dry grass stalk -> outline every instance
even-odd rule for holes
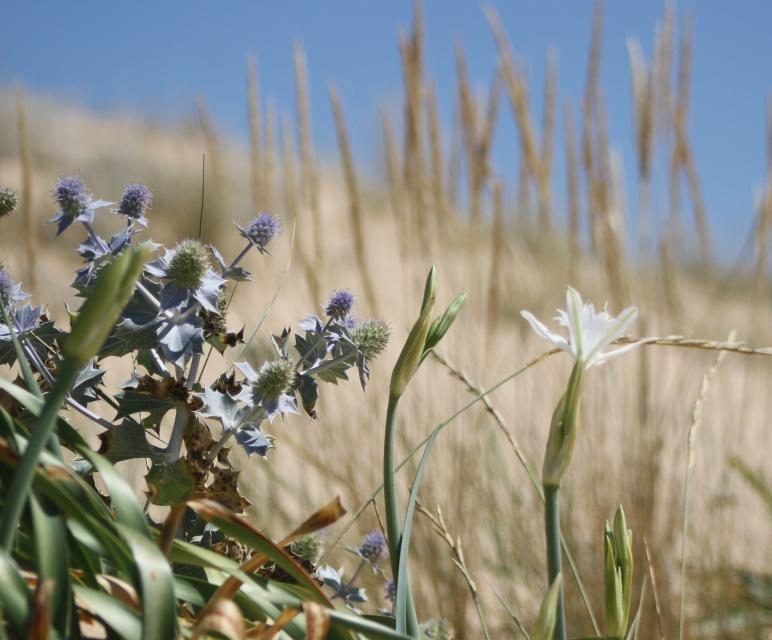
[[[277,117],[275,101],[268,99],[266,108],[265,131],[265,143],[264,176],[263,182],[264,192],[264,200],[267,209],[271,210],[275,209],[277,201],[276,191],[277,187],[278,160],[277,139]]]
[[[498,48],[500,59],[500,69],[507,91],[511,108],[519,131],[521,144],[521,153],[529,173],[536,185],[539,205],[539,232],[544,233],[550,232],[552,227],[551,196],[549,176],[544,175],[544,165],[537,146],[535,131],[528,106],[528,90],[525,78],[515,65],[508,40],[498,15],[492,7],[486,7],[485,14]]]
[[[493,337],[501,313],[500,294],[500,282],[503,272],[503,259],[505,247],[505,234],[503,185],[500,180],[495,180],[493,184],[493,221],[491,232],[490,270],[488,280],[489,285],[487,311],[487,325],[486,338],[489,344]]]
[[[687,442],[687,459],[684,480],[682,508],[681,555],[680,587],[679,638],[683,638],[686,624],[685,608],[686,568],[686,548],[688,539],[689,509],[689,489],[691,472],[695,462],[695,454],[696,438],[702,422],[703,408],[711,382],[726,354],[726,351],[720,351],[717,355],[713,364],[704,374],[692,412],[691,421],[688,431]],[[728,341],[734,341],[734,330],[729,335]]]
[[[614,194],[614,172],[611,166],[611,152],[609,144],[605,104],[599,97],[597,109],[598,113],[597,141],[598,161],[595,165],[599,173],[592,179],[596,196],[597,215],[600,227],[600,234],[603,259],[612,299],[617,306],[622,306],[628,298],[629,292],[623,254],[623,232],[618,221],[622,213],[616,210]],[[622,188],[617,184],[617,192]]]
[[[579,222],[580,208],[578,153],[576,141],[576,137],[570,105],[567,101],[564,106],[564,132],[566,148],[566,174],[568,217],[568,282],[577,283],[577,270],[580,244],[579,239],[580,226]]]
[[[263,206],[262,164],[262,141],[261,137],[262,123],[262,117],[260,99],[260,93],[259,74],[256,62],[251,56],[247,61],[248,106],[250,137],[250,183],[253,207],[257,212],[267,207]]]
[[[465,55],[462,46],[456,42],[456,60],[459,94],[459,105],[467,164],[470,219],[473,226],[479,225],[482,215],[482,203],[484,190],[491,172],[490,153],[493,134],[497,118],[500,90],[499,74],[495,74],[491,82],[484,116],[480,114],[480,109],[474,97],[469,81]]]
[[[206,188],[209,201],[218,203],[218,210],[223,211],[228,211],[228,194],[224,184],[223,161],[223,144],[220,138],[206,102],[200,98],[197,102],[197,110],[199,122],[204,141],[206,160],[206,166],[211,169],[206,178]]]
[[[297,221],[299,210],[297,176],[292,128],[290,120],[286,114],[282,114],[281,118],[282,130],[282,161],[284,214],[286,218]],[[305,247],[299,243],[296,254],[313,300],[322,300],[322,291],[314,264],[313,257],[309,255]]]
[[[367,262],[366,253],[362,202],[350,147],[347,129],[340,99],[336,87],[331,84],[329,88],[329,93],[337,134],[345,182],[349,198],[349,210],[354,250],[358,268],[362,278],[366,299],[373,314],[378,315],[378,306],[373,282]]]
[[[301,44],[296,42],[294,49],[294,66],[297,112],[297,123],[300,148],[302,177],[301,181],[302,197],[311,214],[310,233],[313,239],[314,260],[319,267],[322,263],[323,258],[322,229],[319,177],[314,155],[311,125],[310,121],[311,111],[308,86],[308,77],[305,52]]]
[[[444,163],[442,147],[441,131],[435,86],[430,86],[427,91],[426,102],[426,115],[428,124],[432,175],[432,197],[437,229],[441,237],[443,235],[449,222],[444,180]]]
[[[521,158],[518,174],[517,193],[516,197],[517,201],[517,215],[520,226],[525,229],[531,231],[531,194],[528,176],[528,170],[525,164]]]
[[[548,53],[545,86],[540,169],[539,176],[540,186],[539,193],[550,193],[550,187],[552,180],[552,176],[556,114],[557,90],[557,54],[553,48]],[[544,231],[548,231],[552,228],[551,211],[548,207],[540,216],[545,220],[541,223]]]
[[[676,271],[671,252],[670,243],[670,239],[663,234],[660,243],[659,251],[662,292],[664,301],[664,307],[668,312],[672,320],[677,321],[680,316],[680,306],[676,276]]]
[[[25,97],[21,87],[17,87],[16,92],[17,127],[21,176],[21,195],[19,208],[24,227],[27,281],[30,289],[33,294],[37,292],[37,271],[36,267],[39,250],[39,244],[38,231],[33,212],[33,187],[32,178],[33,174],[30,142]]]
[[[420,513],[429,519],[432,524],[434,532],[445,542],[451,551],[452,555],[452,561],[461,573],[474,602],[485,639],[490,637],[487,629],[479,594],[475,581],[472,578],[466,563],[460,537],[453,538],[448,529],[443,516],[441,508],[437,504],[436,511],[436,516],[427,510],[421,505],[417,503],[417,508]]]
[[[674,104],[674,99],[671,86],[672,80],[673,57],[675,32],[675,11],[672,3],[668,0],[665,7],[665,17],[663,23],[656,29],[654,50],[652,64],[653,83],[654,87],[653,91],[656,97],[655,104],[656,114],[654,118],[660,136],[667,136],[671,135],[670,126]]]
[[[679,58],[678,91],[673,123],[675,140],[674,157],[674,163],[678,163],[686,175],[689,188],[699,245],[701,263],[704,269],[709,268],[711,253],[710,236],[704,202],[701,191],[696,165],[687,133],[687,119],[689,103],[689,93],[691,70],[692,50],[691,21],[687,21],[682,31]]]
[[[634,119],[637,153],[639,193],[639,210],[638,214],[639,246],[641,253],[648,250],[651,239],[652,225],[650,208],[652,167],[654,154],[655,110],[656,99],[654,91],[655,87],[654,68],[648,68],[638,39],[630,39],[627,44],[632,78],[634,111]]]
[[[450,211],[457,212],[459,208],[459,202],[458,197],[462,164],[462,139],[463,137],[460,111],[456,111],[453,116],[451,132],[450,146],[447,167],[446,196],[446,201]]]
[[[405,215],[405,199],[396,140],[393,126],[389,117],[385,110],[381,110],[381,118],[387,181],[392,211],[394,218],[401,253],[404,257],[409,241],[409,231]]]
[[[756,255],[754,282],[754,287],[756,298],[761,301],[764,296],[765,285],[768,277],[770,246],[770,236],[772,232],[772,98],[768,101],[767,110],[767,173],[765,186],[757,217],[757,224],[754,236]]]
[[[429,222],[426,216],[425,197],[426,179],[424,175],[424,165],[422,145],[423,141],[423,120],[424,88],[423,71],[424,27],[420,0],[414,0],[413,9],[413,23],[412,32],[409,37],[402,33],[399,43],[405,91],[404,121],[405,126],[403,178],[411,215],[415,222],[422,246],[429,248],[430,238]]]
[[[582,114],[582,160],[588,187],[588,218],[591,246],[594,252],[599,246],[599,232],[597,220],[598,204],[595,200],[595,190],[592,183],[595,174],[593,122],[599,95],[599,79],[602,48],[603,20],[603,7],[602,0],[596,0],[594,7],[587,77],[583,101]]]

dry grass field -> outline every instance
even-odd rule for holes
[[[458,118],[450,138],[439,128],[428,69],[423,68],[421,14],[401,46],[406,91],[401,125],[383,118],[383,158],[351,158],[343,98],[330,90],[340,148],[339,157],[319,158],[312,147],[303,52],[297,50],[298,104],[267,108],[252,65],[247,66],[251,141],[233,141],[217,132],[202,101],[188,121],[164,125],[121,114],[98,115],[19,92],[0,94],[0,183],[21,191],[26,210],[2,224],[0,247],[3,263],[61,320],[71,293],[64,288],[78,259],[69,242],[55,242],[49,191],[58,175],[80,174],[97,197],[115,200],[125,182],[144,181],[154,192],[152,239],[170,241],[198,233],[203,153],[207,156],[202,237],[235,254],[240,244],[231,222],[246,222],[255,210],[274,210],[284,221],[285,231],[270,257],[249,257],[255,281],[237,286],[228,323],[251,333],[267,308],[267,316],[251,348],[257,358],[269,349],[268,335],[318,309],[332,288],[348,287],[357,294],[356,316],[387,319],[393,330],[392,346],[374,365],[366,395],[354,382],[327,391],[316,422],[302,416],[271,425],[278,442],[266,461],[242,459],[241,489],[254,504],[249,518],[272,535],[280,535],[320,504],[339,494],[351,516],[325,534],[327,561],[337,567],[348,561],[342,549],[379,524],[380,499],[367,503],[382,479],[383,426],[390,368],[418,310],[424,276],[432,263],[439,271],[440,305],[467,290],[468,303],[435,357],[423,368],[406,395],[398,432],[400,460],[467,401],[547,350],[518,313],[527,308],[543,319],[563,304],[567,284],[614,312],[631,303],[640,309],[636,335],[741,342],[759,353],[729,351],[707,379],[719,352],[709,344],[647,345],[588,374],[574,464],[563,484],[563,528],[596,619],[603,626],[603,524],[622,503],[634,536],[636,599],[645,577],[643,638],[678,637],[684,493],[690,430],[693,434],[685,565],[686,638],[772,638],[772,524],[769,507],[733,464],[733,459],[772,483],[772,352],[772,291],[769,260],[772,223],[772,130],[770,136],[770,174],[743,264],[719,264],[699,188],[698,161],[691,152],[685,106],[689,80],[688,41],[675,42],[673,24],[666,22],[651,62],[631,48],[638,158],[625,159],[637,167],[646,236],[632,238],[620,195],[626,189],[610,148],[597,72],[602,50],[599,32],[593,39],[586,92],[575,114],[565,110],[551,78],[542,115],[529,110],[528,85],[493,14],[489,16],[500,50],[499,72],[482,100],[466,78],[463,49],[458,48]],[[499,598],[525,623],[533,619],[544,591],[543,506],[528,471],[538,480],[551,415],[571,368],[566,355],[553,355],[533,365],[446,426],[432,455],[420,497],[425,514],[417,516],[412,556],[418,611],[425,617],[448,617],[460,638],[481,637],[473,596],[478,597],[492,638],[516,637],[517,629]],[[496,119],[515,118],[522,169],[520,178],[500,174],[489,153]],[[572,578],[565,581],[571,631],[592,634],[592,622]],[[555,157],[566,153],[568,194],[558,197],[553,190]],[[653,170],[670,175],[668,198],[651,197]],[[435,531],[431,519],[440,507],[455,550]],[[365,162],[383,167],[382,181],[363,181]],[[385,604],[381,584],[365,582],[373,605]],[[405,493],[417,466],[416,456],[398,477]],[[553,148],[555,127],[567,128],[568,149]],[[129,370],[116,362],[110,383],[119,385]],[[477,596],[456,565],[459,548]],[[671,211],[654,212],[649,202],[671,201]],[[141,479],[142,467],[126,465],[126,473]],[[670,166],[652,167],[664,155]]]

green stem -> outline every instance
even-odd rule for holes
[[[396,411],[400,397],[392,394],[389,398],[387,410],[384,449],[384,496],[387,538],[393,579],[396,587],[400,579],[409,580],[407,576],[399,576],[399,570],[401,535],[401,520],[398,506],[394,464],[394,438],[396,427]],[[409,583],[407,587],[408,595],[407,629],[409,636],[418,637],[419,629],[415,607]]]
[[[559,507],[559,485],[544,485],[545,501],[545,533],[547,548],[548,585],[552,585],[556,577],[561,574],[561,541]],[[558,596],[555,631],[553,636],[555,640],[567,640],[566,632],[563,583],[561,583]]]
[[[12,547],[19,522],[30,492],[35,470],[42,452],[49,437],[53,434],[59,412],[78,373],[79,367],[71,361],[65,359],[56,381],[47,398],[35,428],[32,430],[28,444],[20,463],[14,474],[4,506],[0,515],[0,548],[8,550]]]

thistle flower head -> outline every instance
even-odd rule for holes
[[[6,305],[23,300],[29,296],[21,290],[21,285],[13,280],[5,269],[4,265],[0,264],[0,304]]]
[[[390,337],[390,329],[387,323],[382,320],[376,319],[362,321],[353,328],[351,336],[353,342],[359,351],[364,355],[366,359],[371,360],[378,356],[387,347]]]
[[[78,176],[67,176],[59,179],[52,193],[53,200],[57,203],[65,217],[69,218],[73,218],[83,213],[87,208],[91,199],[83,181]]]
[[[152,194],[150,190],[146,185],[137,183],[128,184],[124,187],[119,205],[115,211],[119,214],[123,215],[133,219],[144,219],[145,213],[149,210],[152,200]]]
[[[421,630],[424,635],[432,640],[453,640],[455,637],[455,633],[451,624],[448,620],[441,618],[433,619],[421,625]]]
[[[393,579],[388,579],[384,586],[385,596],[386,600],[391,602],[395,602],[396,598],[396,585]]]
[[[185,240],[176,247],[175,253],[169,262],[168,271],[168,276],[177,287],[184,289],[196,289],[201,285],[202,279],[209,265],[209,257],[205,248],[198,240]]]
[[[337,319],[343,319],[348,316],[352,309],[354,304],[354,297],[351,291],[347,289],[334,290],[325,307],[325,313],[332,318]]]
[[[0,303],[7,304],[11,298],[15,285],[15,284],[9,275],[4,269],[0,269]]]
[[[599,365],[612,357],[619,355],[637,347],[639,343],[630,344],[611,351],[602,351],[609,345],[623,335],[636,319],[638,312],[637,308],[632,306],[625,309],[616,317],[612,317],[606,310],[597,313],[592,303],[583,303],[580,295],[575,289],[568,287],[566,310],[558,310],[556,319],[560,325],[569,329],[567,338],[551,331],[530,312],[524,310],[520,312],[537,334],[560,349],[570,354],[576,362],[586,369],[594,365]]]
[[[276,216],[270,213],[265,212],[260,214],[249,223],[245,229],[239,228],[242,235],[258,248],[259,251],[264,252],[269,242],[279,235],[282,230],[281,224]]]
[[[257,377],[253,384],[254,390],[260,397],[271,400],[275,400],[289,389],[294,381],[295,375],[295,371],[291,363],[287,360],[280,359],[268,362],[266,362],[258,373]]]
[[[6,188],[0,188],[0,219],[5,217],[13,213],[18,205],[18,196],[13,190]]]
[[[375,563],[386,555],[387,545],[384,534],[379,530],[374,530],[365,535],[360,546],[357,550],[359,555],[370,562]]]
[[[318,536],[314,534],[309,534],[296,539],[290,546],[290,550],[295,556],[314,565],[321,549],[321,544]]]

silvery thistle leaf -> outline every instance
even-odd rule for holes
[[[217,248],[213,245],[209,243],[208,248],[219,268],[221,276],[226,279],[237,281],[250,281],[252,274],[244,268],[237,265],[233,267],[229,267],[224,258]]]
[[[613,317],[605,310],[597,313],[592,303],[585,304],[576,290],[569,287],[566,298],[566,310],[558,310],[556,318],[559,324],[569,329],[567,338],[551,331],[530,312],[526,310],[521,311],[521,315],[527,320],[535,332],[541,337],[568,354],[585,368],[602,364],[607,360],[638,347],[641,343],[634,343],[609,351],[602,351],[616,340],[623,336],[636,319],[638,312],[637,308],[632,306],[625,308],[617,317]]]
[[[336,596],[342,598],[347,604],[352,602],[361,603],[368,600],[364,589],[359,588],[347,585],[343,579],[343,569],[336,570],[327,564],[318,568],[315,572],[315,576],[334,591]]]
[[[14,310],[9,310],[14,326],[15,333],[20,337],[27,337],[29,345],[40,357],[46,359],[49,355],[49,349],[62,333],[43,313],[45,309],[41,306],[24,305]],[[10,364],[16,361],[16,353],[13,345],[11,331],[0,316],[0,364]]]
[[[177,322],[164,322],[156,331],[163,355],[167,361],[177,364],[182,365],[195,353],[203,353],[204,336],[203,329],[203,323],[199,317],[185,317]]]
[[[71,391],[71,395],[75,400],[84,405],[99,399],[99,397],[96,392],[96,387],[101,384],[105,371],[94,366],[93,360],[83,367],[76,378]]]
[[[239,430],[235,435],[236,439],[239,443],[246,451],[250,455],[258,454],[262,457],[266,457],[268,449],[273,447],[273,438],[269,435],[262,432],[257,425],[252,425]]]

